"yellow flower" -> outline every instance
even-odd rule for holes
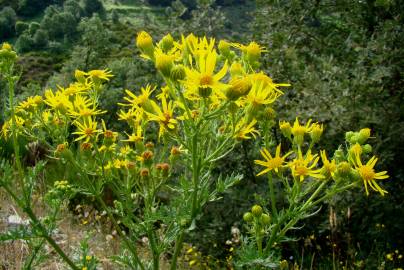
[[[141,126],[139,124],[136,129],[136,133],[132,133],[131,135],[128,135],[128,139],[121,141],[129,142],[133,142],[135,143],[140,142],[142,141],[144,137],[143,136],[143,130]]]
[[[311,137],[313,143],[315,143],[319,141],[324,129],[322,123],[321,125],[317,123],[313,123],[311,127],[310,133],[310,137]]]
[[[281,169],[285,161],[286,157],[287,157],[293,152],[289,152],[283,156],[282,157],[280,153],[281,149],[281,144],[279,144],[276,149],[276,152],[274,157],[270,154],[268,150],[264,148],[264,149],[260,150],[261,155],[264,157],[265,161],[259,160],[255,160],[255,163],[262,166],[266,167],[267,168],[256,175],[259,176],[273,170],[278,174],[280,167]]]
[[[65,112],[73,109],[73,105],[67,96],[62,93],[58,91],[56,93],[52,93],[54,92],[50,89],[45,91],[45,98],[44,102],[52,108],[61,112]]]
[[[16,109],[17,112],[23,111],[27,111],[34,110],[41,104],[43,100],[41,96],[30,96],[24,101],[20,102]]]
[[[287,83],[274,83],[272,79],[267,75],[264,72],[260,71],[262,72],[250,74],[249,76],[251,80],[251,81],[259,83],[263,82],[262,83],[264,88],[269,87],[273,89],[275,91],[281,94],[284,92],[277,88],[280,87],[278,86],[287,87],[291,85]]]
[[[259,131],[254,128],[254,127],[258,120],[254,119],[249,123],[247,123],[245,118],[244,118],[238,122],[235,129],[235,133],[234,138],[238,140],[242,140],[251,139],[251,134],[255,139],[257,133],[258,135],[259,133]]]
[[[75,108],[70,109],[69,114],[70,116],[75,117],[89,117],[105,113],[106,111],[97,110],[93,103],[90,99],[78,94],[77,94],[73,102],[73,107]]]
[[[266,52],[266,50],[258,44],[255,42],[251,42],[247,45],[245,45],[234,43],[233,42],[233,46],[241,50],[248,60],[252,62],[258,61],[260,57],[262,52]]]
[[[164,76],[169,77],[170,75],[171,70],[173,66],[175,58],[175,55],[172,55],[164,53],[161,49],[160,50],[159,48],[154,51],[155,57],[155,66],[157,70],[161,72]]]
[[[96,82],[100,82],[104,80],[107,81],[109,81],[109,78],[113,76],[109,70],[105,69],[106,70],[92,70],[88,72],[88,74],[93,81]]]
[[[144,109],[149,109],[150,97],[150,96],[156,88],[155,86],[147,85],[145,86],[147,87],[142,87],[141,90],[141,94],[137,96],[129,90],[125,90],[125,93],[129,96],[123,99],[130,103],[128,104],[117,103],[120,105],[136,107],[147,107]]]
[[[153,49],[154,51],[153,41],[152,37],[147,32],[143,31],[142,31],[138,33],[136,40],[136,44],[138,48],[142,51],[143,55],[142,54],[143,57],[152,58],[153,56]]]
[[[378,159],[374,156],[364,165],[361,160],[359,152],[355,152],[355,158],[353,163],[356,170],[358,172],[362,179],[364,183],[366,194],[369,195],[368,186],[369,185],[373,190],[379,192],[383,197],[385,193],[389,193],[387,191],[382,189],[376,182],[376,180],[379,180],[389,178],[386,171],[378,172],[377,174],[374,170],[374,167]]]
[[[317,157],[317,154],[312,156],[311,151],[308,151],[304,157],[303,156],[301,151],[299,148],[298,155],[293,161],[292,160],[289,164],[293,176],[301,181],[303,181],[305,177],[309,176],[320,179],[325,178],[325,176],[321,174],[321,169],[314,169],[318,163],[319,157]]]
[[[223,90],[228,86],[225,84],[219,81],[226,75],[227,71],[227,64],[226,62],[218,73],[214,74],[215,69],[217,60],[217,55],[215,51],[214,51],[206,55],[201,55],[198,60],[198,69],[188,68],[185,69],[187,78],[184,82],[186,89],[185,96],[189,99],[198,99],[201,97],[209,97],[212,93],[219,96],[224,97]]]
[[[73,134],[80,135],[79,137],[75,139],[75,141],[79,141],[80,140],[85,139],[85,142],[89,142],[92,138],[96,137],[98,134],[102,132],[101,130],[97,129],[97,122],[93,121],[91,117],[87,119],[82,123],[79,121],[75,121],[74,123],[76,126],[78,131],[74,132],[73,133]]]
[[[11,51],[12,49],[12,47],[9,43],[5,42],[2,44],[2,49],[4,50]]]
[[[262,82],[253,81],[251,90],[248,93],[245,97],[243,97],[240,103],[242,105],[250,104],[255,108],[259,107],[261,105],[267,105],[273,103],[281,94],[278,92],[274,90],[274,88],[267,86]]]
[[[301,125],[300,124],[298,118],[296,117],[295,121],[292,127],[291,132],[292,133],[294,138],[294,142],[299,145],[302,145],[304,140],[304,136],[305,134],[310,132],[311,130],[311,125],[310,127],[311,119],[307,122],[305,126]]]
[[[323,151],[320,151],[320,155],[322,160],[323,165],[323,169],[322,169],[326,177],[327,176],[331,176],[333,177],[335,173],[337,168],[335,160],[329,161],[331,160],[328,160],[325,150],[321,150]]]
[[[177,120],[174,117],[174,111],[175,105],[173,105],[173,101],[171,101],[167,102],[166,98],[162,96],[161,101],[161,109],[154,101],[150,101],[153,108],[153,112],[146,112],[149,117],[149,120],[158,122],[160,126],[159,133],[159,137],[165,133],[163,132],[174,130],[177,124]]]
[[[89,74],[85,72],[80,70],[75,70],[75,75],[74,75],[77,81],[81,83],[85,83],[86,82],[86,78],[88,75]]]

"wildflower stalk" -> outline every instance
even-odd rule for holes
[[[278,216],[278,214],[276,206],[276,200],[274,191],[274,187],[272,174],[270,171],[268,174],[268,184],[270,192],[271,203],[271,207],[273,215],[276,217]]]
[[[53,248],[63,260],[64,261],[74,270],[79,270],[79,269],[74,263],[64,252],[60,247],[50,235],[46,229],[38,219],[30,206],[25,203],[18,198],[14,193],[7,185],[3,185],[3,187],[6,191],[13,199],[14,201],[18,206],[20,208],[27,214],[31,221],[33,225],[33,227],[35,227],[40,230],[41,235]]]

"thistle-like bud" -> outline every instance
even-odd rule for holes
[[[152,160],[153,156],[154,155],[152,151],[147,150],[143,152],[141,156],[145,164],[151,163],[149,162]]]
[[[251,210],[252,214],[256,217],[260,217],[262,215],[263,211],[262,207],[258,205],[254,205]]]
[[[253,220],[253,214],[250,212],[246,212],[243,216],[243,220],[246,222],[252,222]]]
[[[359,131],[358,139],[358,143],[360,144],[364,144],[366,141],[370,136],[371,130],[368,128],[364,128]]]
[[[168,51],[172,48],[173,48],[174,44],[174,40],[171,34],[167,34],[161,39],[160,43],[160,47],[162,50],[167,52]]]
[[[178,81],[183,80],[186,78],[186,74],[185,69],[183,65],[175,65],[171,70],[170,74],[170,78],[174,81]]]

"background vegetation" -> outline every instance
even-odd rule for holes
[[[402,164],[404,149],[403,139],[404,127],[404,72],[404,34],[402,26],[404,22],[404,4],[398,0],[335,1],[325,0],[295,1],[267,0],[248,1],[238,0],[168,0],[164,1],[92,0],[0,0],[0,40],[13,43],[19,54],[22,77],[18,86],[19,98],[41,91],[47,87],[65,86],[71,79],[75,69],[87,70],[109,68],[115,76],[104,93],[103,107],[109,111],[110,125],[116,125],[116,102],[121,101],[124,89],[138,90],[147,82],[156,81],[155,68],[138,57],[139,51],[134,45],[134,38],[139,30],[147,30],[154,36],[161,37],[169,32],[173,35],[192,32],[230,40],[254,40],[268,49],[263,58],[263,67],[276,81],[292,83],[276,110],[279,118],[289,120],[296,115],[303,119],[313,118],[326,124],[325,140],[330,148],[340,144],[344,130],[356,130],[365,126],[372,127],[376,152],[383,157],[381,161],[391,176],[385,187],[389,192],[389,196],[362,196],[358,190],[324,205],[320,216],[313,219],[296,236],[297,241],[284,249],[284,257],[310,267],[313,256],[318,267],[334,263],[369,269],[382,266],[404,266],[404,261],[392,262],[385,256],[395,250],[404,251],[402,229],[404,225],[403,181],[404,171]],[[254,176],[256,172],[250,161],[257,157],[257,146],[245,142],[233,157],[226,160],[220,170],[239,171],[245,175],[245,179],[219,202],[208,205],[200,229],[187,241],[197,246],[202,253],[224,261],[231,253],[229,249],[238,242],[232,240],[232,226],[242,229],[241,216],[260,194],[266,182]],[[2,97],[0,125],[3,121],[5,104]],[[4,85],[0,85],[1,97],[6,95]],[[10,154],[6,150],[2,155]]]

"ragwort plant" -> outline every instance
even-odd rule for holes
[[[100,96],[105,84],[114,76],[107,70],[75,71],[76,81],[65,88],[47,89],[43,96],[34,96],[14,105],[14,86],[19,77],[15,75],[14,64],[17,56],[9,44],[3,44],[0,56],[2,76],[8,83],[10,116],[1,129],[1,137],[14,143],[14,164],[3,163],[2,175],[8,172],[7,180],[1,180],[0,184],[29,218],[37,236],[50,244],[66,263],[73,269],[95,269],[97,260],[73,259],[61,249],[52,237],[61,205],[74,194],[79,193],[95,200],[100,208],[106,212],[121,240],[122,253],[112,258],[118,263],[132,269],[159,269],[162,256],[169,256],[171,268],[176,270],[185,235],[196,228],[204,205],[208,202],[220,199],[222,193],[242,179],[241,175],[213,177],[211,170],[218,166],[218,161],[231,153],[237,143],[263,135],[265,147],[262,151],[264,159],[255,162],[266,168],[260,173],[268,176],[271,212],[263,213],[263,208],[257,205],[243,217],[248,223],[252,237],[246,239],[240,250],[239,266],[275,264],[276,244],[287,239],[285,235],[299,220],[316,213],[309,213],[320,203],[335,194],[355,186],[361,177],[368,193],[368,186],[384,194],[374,179],[386,178],[385,173],[374,173],[375,157],[364,165],[361,158],[362,145],[371,132],[365,128],[357,134],[349,134],[357,139],[346,156],[338,149],[338,155],[331,161],[321,152],[323,168],[318,168],[319,156],[310,152],[319,139],[323,130],[322,124],[308,122],[302,127],[297,119],[292,128],[289,123],[281,122],[281,131],[293,144],[293,150],[281,156],[280,144],[272,157],[268,149],[272,144],[269,131],[274,125],[275,113],[271,106],[283,93],[279,88],[290,84],[278,84],[259,70],[259,60],[264,49],[255,42],[245,45],[220,41],[216,49],[214,39],[199,38],[191,34],[176,41],[168,34],[156,44],[147,32],[139,32],[136,42],[144,58],[152,61],[165,83],[160,87],[146,84],[137,95],[128,89],[117,118],[127,124],[128,130],[118,132],[108,128],[102,118],[106,112],[99,107]],[[44,178],[55,183],[46,196],[55,212],[52,227],[34,214],[31,195],[38,190],[37,175],[29,171],[41,170]],[[21,161],[19,138],[43,145],[47,150],[47,158],[30,169],[24,168]],[[274,179],[281,181],[289,203],[289,208],[276,209]],[[139,255],[137,242],[143,236],[147,237],[151,260]],[[115,200],[108,205],[102,197],[107,190],[112,190]],[[58,172],[58,178],[42,169],[49,166]],[[84,244],[81,258],[88,258],[88,246]],[[305,134],[311,134],[311,143],[307,148],[304,139]],[[292,178],[286,177],[286,167],[290,167]],[[168,194],[169,200],[163,200],[164,194]],[[10,168],[16,168],[15,173],[10,173]]]

